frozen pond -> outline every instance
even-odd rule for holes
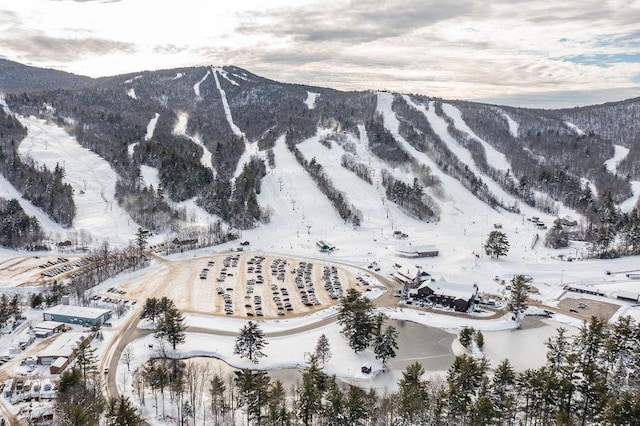
[[[350,383],[368,389],[375,389],[381,393],[396,391],[397,382],[402,376],[402,372],[409,364],[420,362],[430,376],[444,376],[455,357],[452,347],[457,336],[457,332],[449,331],[400,320],[391,320],[387,323],[394,326],[399,330],[398,348],[398,356],[388,362],[388,371],[381,373],[370,379],[340,379],[346,383]],[[560,324],[547,319],[528,317],[520,330],[507,331],[484,332],[485,343],[484,352],[489,360],[491,367],[495,367],[502,359],[508,358],[516,371],[522,371],[528,368],[537,368],[545,363],[546,348],[545,342],[556,335],[558,327],[566,327],[570,335],[577,333],[577,328]],[[299,386],[302,370],[291,368],[269,370],[272,380],[280,380],[287,389]],[[214,370],[222,373],[223,377],[228,377],[235,369],[221,360],[210,358],[206,361]]]
[[[561,327],[566,328],[568,337],[576,334],[578,330],[572,326],[558,323],[551,320],[534,317],[527,317],[521,329],[507,331],[489,332],[483,333],[485,341],[484,352],[490,362],[490,367],[494,368],[505,358],[509,358],[512,367],[519,372],[531,368],[538,368],[546,362],[546,354],[547,350],[545,343],[548,339],[557,336],[557,329]]]

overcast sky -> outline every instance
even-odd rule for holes
[[[640,96],[640,0],[364,0],[344,1],[321,0],[6,0],[0,2],[0,55],[6,59],[93,76],[197,65],[236,65],[272,79],[344,89],[388,90],[449,98],[481,100],[514,105],[555,107],[591,104]]]

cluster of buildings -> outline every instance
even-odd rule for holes
[[[478,297],[478,286],[475,284],[471,285],[463,284],[451,283],[441,278],[437,279],[428,273],[417,267],[399,267],[394,274],[394,279],[403,285],[402,293],[402,297],[405,301],[412,302],[427,303],[437,307],[449,308],[458,312],[467,312],[477,303]]]

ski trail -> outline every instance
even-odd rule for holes
[[[498,170],[505,171],[510,169],[510,164],[505,155],[498,151],[491,145],[475,134],[471,128],[466,123],[462,117],[461,112],[453,105],[443,103],[442,106],[444,113],[452,119],[456,128],[465,133],[480,143],[483,147],[485,151],[487,161],[490,165]]]
[[[629,149],[623,146],[619,145],[614,145],[614,156],[604,162],[604,165],[610,173],[615,174],[617,173],[617,168],[619,164],[629,153]]]
[[[193,86],[193,89],[195,93],[197,99],[202,99],[200,93],[200,85],[206,80],[210,73],[210,72],[208,69],[207,72],[204,77]]]
[[[138,99],[134,88],[132,88],[128,90],[127,95],[131,98],[135,100],[137,100]]]
[[[217,69],[217,70],[223,78],[224,78],[232,84],[232,85],[239,86],[239,84],[235,81],[230,78],[229,77],[229,73],[227,73],[224,69],[220,68]],[[235,74],[231,74],[234,76],[235,76]]]
[[[518,138],[519,130],[519,124],[514,120],[504,111],[498,108],[495,109],[507,120],[507,121],[510,134],[515,138]]]
[[[307,97],[304,102],[309,110],[314,109],[315,107],[315,103],[320,94],[318,93],[307,91]]]
[[[232,116],[229,105],[227,100],[226,93],[222,88],[218,79],[217,74],[222,71],[220,68],[213,68],[213,73],[215,80],[216,86],[220,94],[222,101],[223,107],[227,121],[233,133],[237,136],[241,138],[246,141],[245,135],[238,127],[234,122]]]
[[[120,245],[126,245],[134,236],[138,226],[125,210],[121,208],[115,197],[115,187],[119,176],[104,159],[88,149],[81,146],[74,137],[61,128],[39,119],[18,117],[21,122],[28,130],[27,137],[19,144],[18,153],[24,157],[30,157],[38,164],[44,164],[52,171],[58,163],[62,165],[66,173],[64,179],[74,190],[73,196],[76,207],[76,215],[73,226],[76,231],[85,231],[99,239],[107,239]]]
[[[160,115],[159,113],[155,113],[155,115],[149,122],[147,126],[145,138],[144,137],[145,141],[146,141],[150,140],[153,136],[158,119]]]
[[[469,150],[460,145],[448,132],[448,123],[442,118],[435,113],[434,101],[430,101],[428,110],[424,105],[414,103],[407,95],[403,97],[411,107],[422,113],[426,118],[437,136],[442,140],[456,157],[462,162],[477,176],[481,177],[489,190],[497,199],[510,205],[518,202],[513,196],[509,194],[499,185],[492,179],[481,171],[477,166]]]
[[[212,69],[212,73],[214,77],[217,88],[220,94],[226,119],[233,133],[244,141],[245,145],[245,149],[236,166],[236,170],[234,172],[234,180],[241,174],[244,166],[250,159],[253,156],[259,155],[258,141],[252,143],[248,141],[245,135],[234,122],[228,102],[226,93],[219,83],[218,74],[222,75],[227,72],[217,67]]]
[[[184,112],[179,112],[177,115],[177,120],[173,130],[173,134],[185,137],[187,138],[203,149],[203,154],[200,159],[200,163],[205,167],[210,168],[215,176],[215,170],[212,163],[212,154],[197,135],[195,136],[190,135],[187,133],[187,129],[189,117],[188,113]]]
[[[581,136],[585,134],[585,132],[579,128],[574,124],[567,121],[565,121],[564,124],[572,130],[578,135]]]
[[[146,133],[144,140],[146,141],[150,140],[153,136],[158,119],[160,115],[159,113],[156,113],[154,117],[150,120],[147,126]],[[135,148],[139,142],[135,142],[128,145],[128,153],[131,158],[134,153]]]

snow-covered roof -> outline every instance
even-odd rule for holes
[[[402,246],[397,248],[396,252],[404,256],[417,256],[422,253],[433,253],[439,251],[437,247],[432,244],[427,245],[408,245]]]
[[[477,287],[472,285],[450,283],[442,279],[438,280],[434,280],[423,284],[429,286],[433,290],[435,295],[441,295],[461,299],[468,300],[474,297],[477,293]]]
[[[56,305],[43,312],[44,315],[48,314],[55,315],[63,315],[71,317],[86,318],[97,318],[112,311],[108,309],[76,306],[72,305],[64,305]]]
[[[45,349],[38,353],[38,357],[68,357],[72,355],[74,347],[88,336],[88,333],[82,332],[65,332],[67,333],[62,333]]]
[[[64,325],[65,324],[61,322],[51,321],[44,321],[35,325],[34,328],[38,329],[47,330],[54,330]]]

